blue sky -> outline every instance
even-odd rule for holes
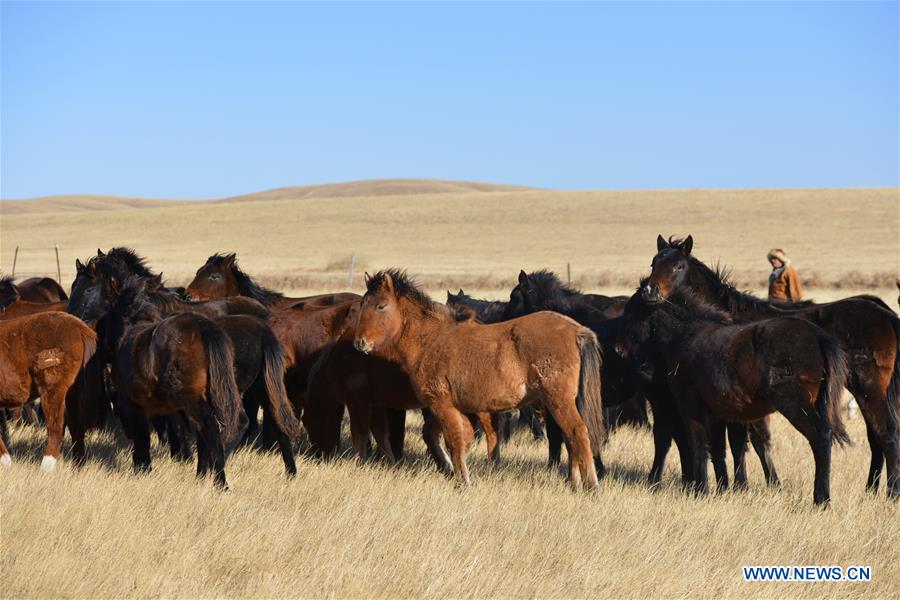
[[[898,3],[366,4],[250,3],[2,3],[0,196],[10,199],[71,192],[182,198],[220,197],[282,186],[386,177],[423,177],[515,183],[563,189],[890,186],[900,185]]]

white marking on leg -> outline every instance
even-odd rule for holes
[[[50,472],[55,470],[57,463],[57,459],[54,457],[49,455],[45,455],[42,460],[41,465],[41,470],[46,472]]]
[[[12,462],[11,457],[8,453],[6,453],[1,456],[0,457],[0,465],[5,466],[10,466]]]

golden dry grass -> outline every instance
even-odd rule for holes
[[[14,465],[0,474],[0,597],[261,597],[897,597],[900,593],[899,504],[863,493],[869,454],[860,418],[849,422],[856,446],[835,452],[831,510],[823,513],[811,507],[812,457],[802,437],[775,417],[775,458],[786,487],[778,494],[763,487],[756,457],[750,457],[751,490],[699,499],[681,493],[674,452],[661,490],[649,491],[643,480],[652,456],[650,433],[625,429],[613,435],[605,458],[614,471],[596,494],[572,493],[560,475],[544,469],[546,447],[520,436],[504,452],[503,465],[491,470],[480,443],[472,459],[474,486],[461,492],[433,471],[415,431],[409,434],[410,457],[402,466],[360,465],[347,458],[325,464],[301,461],[296,481],[285,481],[278,458],[241,450],[228,465],[232,492],[222,495],[193,477],[193,465],[174,464],[157,447],[150,476],[131,475],[128,445],[118,436],[97,432],[89,438],[91,460],[80,472],[64,462],[61,471],[46,476],[37,469],[44,433],[25,427],[12,429]],[[0,270],[10,271],[14,246],[61,246],[64,284],[74,277],[74,259],[114,245],[132,245],[171,281],[185,283],[212,251],[236,251],[245,270],[293,294],[345,288],[344,271],[350,252],[356,250],[360,270],[392,265],[408,267],[439,300],[445,288],[462,286],[478,295],[503,298],[520,269],[551,268],[562,273],[571,261],[574,281],[586,289],[626,294],[648,270],[657,233],[694,234],[696,255],[713,264],[719,258],[736,269],[738,280],[757,289],[767,273],[764,253],[775,244],[788,249],[814,297],[824,300],[860,292],[877,293],[895,307],[900,213],[897,188],[874,190],[807,190],[592,192],[508,191],[176,204],[130,210],[12,214],[0,205]],[[770,584],[743,582],[740,565],[872,565],[872,583]],[[52,252],[20,254],[18,272],[53,272]],[[850,289],[835,287],[852,279]]]
[[[414,426],[409,437],[410,456],[400,466],[360,465],[348,457],[326,464],[301,460],[297,479],[286,481],[278,457],[241,449],[228,464],[231,492],[222,494],[193,476],[193,465],[174,463],[156,446],[152,474],[133,476],[124,440],[105,432],[90,436],[91,460],[80,472],[67,464],[51,475],[38,471],[44,433],[24,426],[12,430],[13,466],[0,472],[3,541],[0,557],[3,597],[487,597],[804,597],[891,598],[900,593],[898,503],[863,492],[868,456],[861,418],[849,422],[856,446],[835,450],[831,509],[823,512],[811,506],[812,460],[805,440],[779,417],[774,420],[775,458],[785,484],[780,493],[765,489],[756,456],[749,456],[751,489],[698,499],[680,492],[677,453],[672,453],[661,490],[651,491],[643,482],[653,448],[649,431],[624,429],[613,434],[604,458],[613,470],[596,494],[570,492],[562,474],[545,470],[546,446],[520,434],[505,449],[501,466],[491,469],[481,441],[472,452],[473,486],[461,491],[433,470]],[[873,580],[868,583],[744,583],[741,565],[871,565]]]
[[[570,262],[574,281],[586,289],[613,288],[626,293],[648,269],[657,233],[695,236],[695,254],[712,264],[719,260],[733,268],[741,286],[757,288],[769,273],[765,253],[773,245],[787,248],[802,276],[823,290],[844,282],[881,293],[893,305],[894,278],[900,265],[900,189],[812,190],[568,192],[537,191],[448,193],[405,196],[379,196],[220,203],[191,203],[133,210],[1,215],[0,270],[10,272],[15,245],[48,248],[19,254],[18,272],[56,273],[51,246],[60,243],[64,283],[72,282],[75,257],[88,258],[100,247],[128,244],[150,258],[151,265],[175,282],[186,282],[213,251],[236,251],[244,270],[279,288],[310,292],[347,287],[345,269],[351,252],[356,252],[360,269],[405,266],[435,292],[454,286],[502,291],[511,288],[519,269],[551,268],[563,274]]]

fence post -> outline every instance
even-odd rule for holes
[[[59,255],[59,247],[57,241],[54,246],[56,258],[57,270],[58,277],[57,282],[62,286],[61,275],[61,271]]]
[[[349,267],[348,282],[348,287],[352,287],[353,283],[355,263],[355,249],[351,254]]]
[[[15,248],[12,269],[12,275],[11,275],[14,279],[15,275],[15,272],[16,268],[17,258],[19,250],[18,244]]]
[[[567,262],[567,284],[571,286],[571,264]]]

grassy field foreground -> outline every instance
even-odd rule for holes
[[[822,512],[811,505],[812,459],[805,441],[779,417],[774,420],[775,458],[785,486],[778,492],[765,489],[756,456],[749,456],[751,489],[697,499],[681,492],[673,453],[660,490],[649,490],[644,481],[653,449],[649,431],[625,429],[614,433],[604,457],[613,470],[596,494],[570,492],[561,474],[544,468],[546,446],[520,434],[505,449],[501,466],[494,468],[486,461],[483,441],[472,450],[473,486],[463,491],[435,472],[425,456],[415,417],[408,438],[409,457],[395,468],[343,458],[329,463],[300,461],[297,479],[286,481],[278,457],[241,449],[227,465],[231,491],[223,494],[193,476],[194,465],[173,463],[157,445],[151,475],[133,476],[125,442],[110,433],[95,433],[89,440],[89,464],[80,471],[65,463],[55,474],[41,473],[37,465],[45,434],[24,425],[11,430],[14,465],[0,471],[1,516],[0,578],[3,597],[587,597],[896,597],[900,590],[898,504],[863,492],[868,452],[861,418],[848,421],[856,446],[835,450],[831,510]],[[871,565],[873,580],[868,583],[744,583],[741,565],[805,565]]]

